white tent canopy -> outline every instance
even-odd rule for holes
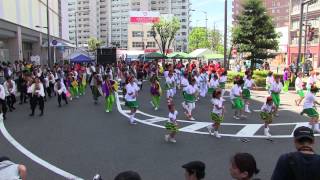
[[[213,54],[213,51],[212,51],[208,49],[197,49],[195,50],[189,54],[191,57],[200,58],[204,58],[204,56],[209,54]]]

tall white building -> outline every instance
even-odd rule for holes
[[[180,19],[181,24],[181,28],[177,35],[174,44],[175,50],[187,50],[187,40],[189,32],[190,16],[190,0],[69,0],[69,33],[70,39],[75,45],[77,40],[79,46],[86,44],[89,37],[94,37],[105,42],[104,44],[108,46],[116,46],[124,49],[128,49],[128,37],[128,30],[130,17],[129,16],[129,11],[157,11],[161,14],[171,14]],[[77,38],[75,37],[77,33]]]

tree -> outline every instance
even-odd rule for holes
[[[180,21],[175,17],[169,19],[161,18],[159,22],[153,24],[152,29],[152,35],[158,46],[160,50],[160,51],[163,55],[167,55],[168,51],[166,50],[170,49],[171,46],[176,34],[180,28]],[[158,35],[160,38],[159,40],[157,37]]]
[[[101,41],[96,39],[97,38],[91,37],[88,39],[88,47],[89,51],[95,52],[101,45],[102,43]]]
[[[208,32],[205,28],[201,27],[195,27],[191,32],[189,36],[189,49],[192,51],[199,48],[207,48],[218,53],[223,52],[222,37],[221,33],[217,30],[208,30]],[[222,50],[221,52],[221,48],[222,46]]]
[[[267,13],[266,8],[262,4],[262,0],[247,0],[243,5],[243,10],[237,18],[236,16],[237,24],[233,30],[232,39],[233,44],[238,48],[238,52],[248,53],[247,59],[251,60],[251,70],[255,67],[257,62],[262,63],[257,60],[264,59],[275,57],[270,52],[278,49],[278,40],[279,35],[275,31],[275,27],[272,21],[272,19]]]

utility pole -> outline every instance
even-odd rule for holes
[[[227,66],[227,17],[228,19],[227,14],[227,9],[228,11],[227,6],[228,8],[227,4],[227,0],[225,0],[225,10],[224,25],[224,68],[228,67]]]
[[[48,2],[49,0],[46,1],[47,5],[46,3],[47,13],[47,33],[48,47],[48,55],[47,53],[48,57],[48,63],[49,67],[51,65],[50,58],[50,30],[49,15],[49,2]]]

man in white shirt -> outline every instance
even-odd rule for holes
[[[66,95],[67,91],[67,90],[63,82],[62,83],[60,79],[58,79],[55,84],[54,86],[54,90],[56,93],[58,97],[58,104],[60,108],[61,106],[61,100],[63,99],[67,105],[68,103]]]
[[[39,78],[37,76],[35,79],[35,83],[31,85],[32,95],[31,103],[31,107],[32,113],[31,112],[30,116],[34,116],[35,109],[38,104],[41,112],[40,115],[41,116],[43,115],[44,107],[44,98],[45,96],[44,87]]]
[[[6,98],[5,94],[5,90],[3,85],[0,84],[0,101],[1,109],[3,116],[4,121],[6,119],[7,107],[5,99]]]
[[[4,83],[4,86],[6,98],[7,104],[9,108],[10,111],[15,110],[14,103],[15,105],[16,99],[16,93],[17,89],[16,84],[11,78],[12,77],[7,77],[7,79]]]
[[[126,96],[125,94],[126,106],[130,107],[131,113],[129,117],[129,120],[131,124],[136,124],[136,120],[135,122],[134,117],[136,113],[138,106],[139,106],[137,100],[138,91],[140,90],[138,86],[134,81],[134,79],[131,75],[128,79],[129,82],[126,86]]]

